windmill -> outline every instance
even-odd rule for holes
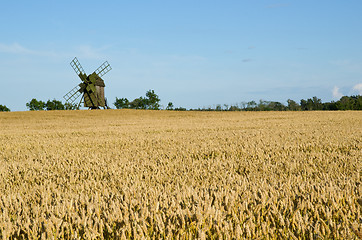
[[[92,74],[88,75],[85,73],[77,58],[75,57],[70,64],[81,80],[82,82],[71,90],[65,95],[63,97],[68,103],[72,104],[82,95],[81,99],[78,105],[78,109],[82,102],[84,103],[84,107],[88,107],[90,109],[98,109],[102,106],[104,109],[109,108],[106,99],[104,95],[104,88],[105,86],[104,81],[101,77],[112,69],[107,61],[102,64],[99,68],[95,70]]]

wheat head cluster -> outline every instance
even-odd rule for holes
[[[53,111],[0,113],[0,238],[5,239],[357,239],[362,237],[362,112],[189,112],[128,110],[101,110],[97,111]]]

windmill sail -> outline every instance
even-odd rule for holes
[[[87,77],[84,70],[76,57],[71,61],[71,63],[70,64],[74,70],[81,79],[83,81],[85,81],[86,76]]]
[[[112,69],[109,63],[107,62],[109,61],[107,61],[103,63],[99,68],[94,71],[99,77],[101,77],[111,70]]]
[[[78,97],[82,94],[79,90],[80,90],[80,86],[78,85],[71,90],[65,95],[63,97],[66,101],[67,102],[71,103],[72,105]]]

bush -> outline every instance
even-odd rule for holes
[[[0,112],[8,112],[11,110],[9,108],[4,105],[0,105]]]

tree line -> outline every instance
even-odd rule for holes
[[[30,111],[49,110],[72,110],[79,109],[76,104],[72,104],[68,103],[63,104],[62,102],[55,99],[53,100],[49,100],[46,102],[33,98],[32,100],[27,103],[26,102],[26,106]]]
[[[320,98],[316,97],[305,99],[300,100],[300,103],[290,99],[287,100],[287,105],[276,101],[268,101],[260,100],[259,103],[252,101],[246,102],[242,102],[239,104],[230,105],[224,104],[225,105],[218,104],[214,107],[191,109],[189,110],[210,111],[309,111],[318,110],[320,111],[325,110],[329,111],[338,110],[362,110],[362,95],[357,95],[355,96],[345,96],[341,97],[338,101],[325,102],[323,103]]]
[[[175,108],[172,102],[169,102],[165,110],[186,111],[186,110],[195,111],[298,111],[329,110],[329,111],[336,110],[362,110],[362,95],[357,95],[353,96],[343,96],[337,101],[325,102],[323,103],[317,96],[306,99],[302,99],[299,103],[288,98],[286,105],[276,101],[267,101],[261,100],[257,103],[256,101],[242,102],[238,104],[234,104],[230,105],[226,104],[218,104],[213,107],[190,109],[179,107]],[[160,97],[152,90],[148,90],[145,95],[130,101],[126,98],[116,98],[114,105],[117,109],[136,109],[157,110],[161,109],[160,101],[161,101]],[[77,104],[63,103],[55,99],[46,101],[42,101],[34,98],[25,105],[30,111],[47,110],[74,110],[79,109]],[[4,105],[0,105],[0,112],[9,111],[11,110]]]
[[[117,109],[143,109],[156,110],[160,110],[160,99],[158,95],[153,91],[155,90],[150,90],[146,92],[146,96],[142,98],[142,96],[131,101],[130,101],[126,98],[117,98],[116,96],[116,102],[115,100],[114,104]]]

